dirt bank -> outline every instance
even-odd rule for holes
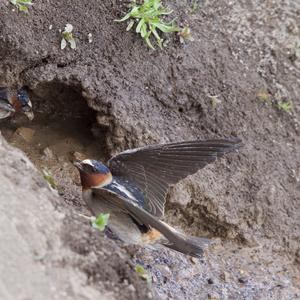
[[[299,297],[300,229],[300,173],[299,128],[300,63],[295,52],[300,30],[300,5],[295,1],[198,1],[196,9],[192,11],[192,1],[165,1],[166,5],[173,9],[178,23],[190,25],[194,41],[182,46],[175,35],[170,36],[167,48],[162,51],[150,51],[135,34],[125,32],[126,24],[117,24],[112,21],[121,16],[127,8],[121,1],[74,1],[36,2],[27,16],[13,11],[11,5],[0,1],[0,86],[28,86],[37,117],[33,123],[0,123],[5,138],[26,152],[39,169],[50,168],[60,187],[60,192],[65,202],[56,206],[63,211],[85,211],[80,195],[77,179],[70,164],[70,155],[75,151],[102,159],[122,149],[153,143],[198,138],[222,137],[232,135],[243,139],[245,146],[238,154],[233,154],[200,172],[173,189],[169,196],[166,221],[190,233],[216,238],[217,244],[203,261],[195,264],[179,254],[172,254],[167,250],[139,250],[133,258],[151,271],[155,279],[152,287],[161,298],[188,299],[213,297],[223,299],[295,299]],[[67,22],[73,24],[77,45],[77,50],[60,50],[60,32]],[[14,133],[21,125],[35,130],[35,139],[31,144],[17,139]],[[277,108],[283,102],[293,102],[293,110],[288,113]],[[43,150],[48,147],[54,153],[53,158],[45,160]],[[67,225],[63,239],[68,240],[69,229]],[[93,43],[88,42],[88,33],[93,34]]]

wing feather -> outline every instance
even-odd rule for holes
[[[229,139],[194,141],[189,141],[159,145],[149,146],[128,151],[128,150],[121,153],[109,160],[108,164],[113,175],[129,179],[145,194],[145,209],[150,213],[157,217],[163,216],[166,196],[169,186],[178,182],[186,177],[195,173],[200,169],[216,160],[216,158],[221,156],[226,153],[238,149],[241,145],[241,140],[237,138],[231,138]]]

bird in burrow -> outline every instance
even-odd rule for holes
[[[167,193],[170,185],[175,184],[189,175],[193,174],[208,164],[214,162],[217,157],[241,147],[241,140],[236,138],[221,139],[186,141],[167,144],[153,145],[125,151],[111,158],[106,165],[98,161],[90,159],[74,162],[80,173],[83,197],[92,214],[109,213],[108,228],[121,240],[127,244],[138,244],[142,245],[159,243],[177,251],[196,257],[201,257],[204,249],[210,244],[211,240],[199,237],[188,236],[176,230],[161,220],[163,216]]]
[[[0,87],[0,120],[6,118],[11,117],[18,113],[23,113],[27,116],[29,120],[33,120],[34,116],[32,109],[32,104],[30,100],[29,96],[25,88],[21,88],[17,90],[14,90],[6,88]]]

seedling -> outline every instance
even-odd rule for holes
[[[98,229],[100,231],[104,231],[107,225],[109,217],[109,214],[108,214],[100,213],[97,218],[95,217],[94,216],[90,218],[91,222],[93,228]]]
[[[291,101],[285,102],[283,101],[279,101],[277,107],[280,108],[278,109],[287,113],[290,113],[292,111],[293,107],[293,105]]]
[[[44,178],[52,189],[57,189],[57,185],[50,171],[46,169],[45,169],[41,172],[43,172],[43,176]]]
[[[123,22],[127,20],[131,19],[128,24],[126,31],[128,31],[136,25],[135,30],[144,40],[151,49],[155,49],[150,40],[151,36],[154,36],[159,47],[162,48],[163,39],[159,36],[158,30],[164,33],[179,32],[181,29],[172,22],[166,23],[160,19],[161,16],[168,15],[173,12],[162,7],[161,0],[145,0],[142,5],[137,5],[135,2],[130,12],[126,14],[123,18],[119,20],[114,20],[117,22]]]
[[[143,266],[138,264],[138,265],[135,266],[135,270],[138,275],[144,280],[148,283],[151,283],[152,279],[151,280],[151,275],[145,270]]]
[[[257,98],[262,102],[267,103],[271,103],[271,98],[270,94],[265,90],[264,89],[260,90],[257,94]]]
[[[76,43],[72,33],[73,29],[73,26],[70,24],[66,24],[64,31],[62,32],[61,49],[64,49],[67,45],[69,43],[71,49],[76,49]]]
[[[190,13],[191,11],[191,15],[192,14],[196,13],[199,7],[199,5],[198,0],[194,0],[192,3],[191,9]]]
[[[194,40],[191,34],[191,30],[190,30],[189,26],[186,26],[178,33],[180,40],[181,43],[185,43],[185,41],[194,41]]]
[[[17,9],[20,11],[24,11],[22,12],[28,13],[28,6],[29,8],[32,4],[33,6],[32,0],[10,0],[10,3],[17,7]]]

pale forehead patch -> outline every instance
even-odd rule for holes
[[[86,159],[82,161],[82,163],[87,164],[91,166],[95,166],[94,165],[91,159]]]

